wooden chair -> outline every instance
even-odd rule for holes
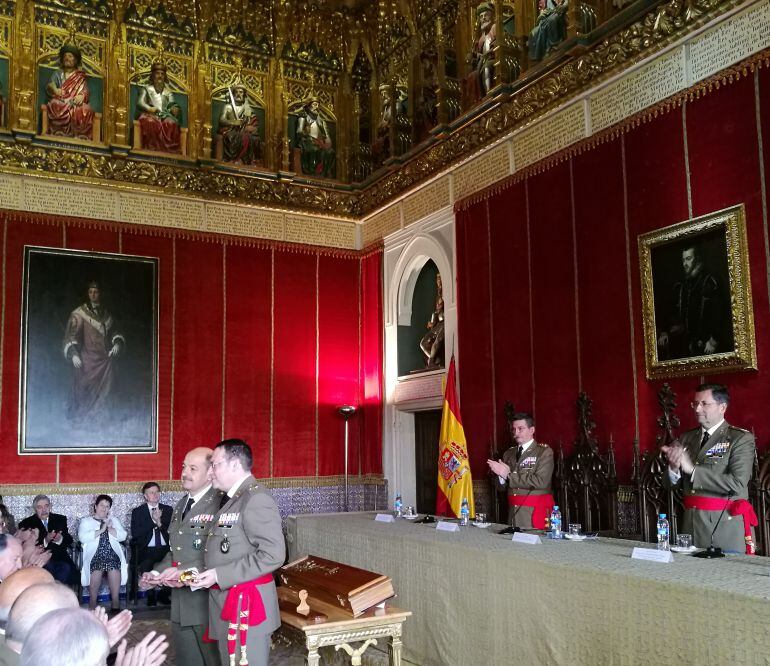
[[[134,150],[143,150],[141,127],[138,120],[134,120],[133,125],[133,141],[132,146]],[[188,128],[184,127],[180,127],[180,153],[159,153],[170,155],[177,154],[187,157],[187,146]]]
[[[617,510],[618,486],[613,441],[609,441],[607,453],[603,456],[599,451],[598,441],[593,433],[596,424],[592,420],[592,400],[582,391],[577,400],[579,434],[572,453],[565,459],[563,448],[559,444],[554,484],[556,499],[562,513],[562,522],[565,527],[570,523],[580,523],[584,532],[600,532],[605,536],[616,536],[618,523]]]
[[[101,139],[101,130],[102,114],[98,112],[95,112],[92,130],[92,141],[98,143]],[[42,125],[41,128],[41,135],[48,135],[50,127],[46,105],[41,105],[40,109]]]
[[[658,403],[662,412],[656,421],[659,431],[656,437],[655,450],[640,452],[638,441],[634,445],[634,477],[636,487],[641,540],[652,542],[657,539],[657,520],[660,513],[665,513],[669,519],[671,540],[674,544],[684,510],[681,490],[670,491],[664,484],[663,475],[668,473],[668,465],[666,457],[661,451],[661,447],[669,444],[677,438],[676,431],[680,426],[680,421],[675,412],[677,396],[666,382],[658,393]]]

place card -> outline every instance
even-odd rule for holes
[[[647,548],[634,547],[631,555],[632,559],[637,559],[665,563],[669,563],[673,562],[673,554],[668,550],[662,550]]]
[[[521,543],[531,545],[538,544],[542,544],[542,541],[539,535],[523,532],[517,532],[512,535],[512,542]]]
[[[387,514],[377,513],[374,520],[377,522],[391,523],[395,522],[395,517],[391,514]]]
[[[457,523],[445,521],[439,521],[436,525],[436,530],[441,531],[455,532],[459,531],[459,526]]]

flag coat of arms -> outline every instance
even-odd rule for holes
[[[463,499],[468,499],[470,517],[475,516],[471,470],[467,450],[467,445],[461,418],[456,386],[454,357],[452,356],[449,367],[443,405],[439,444],[438,475],[438,489],[436,507],[436,515],[452,515],[459,517]]]

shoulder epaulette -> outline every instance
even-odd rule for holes
[[[731,424],[732,425],[728,425],[729,429],[737,430],[737,431],[745,433],[752,434],[751,431],[735,426]]]
[[[544,448],[548,446],[546,443],[542,442],[536,442],[537,445],[542,447]]]

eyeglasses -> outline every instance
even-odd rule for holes
[[[718,404],[714,401],[710,402],[703,401],[699,401],[701,402],[691,402],[690,405],[693,410],[695,410],[699,407],[703,408],[704,409],[713,405]]]

